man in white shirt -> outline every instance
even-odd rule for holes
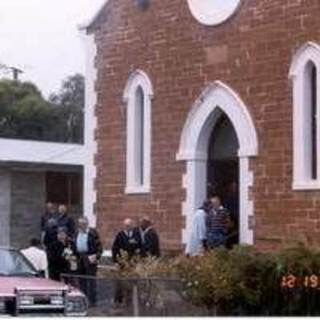
[[[188,256],[195,256],[203,254],[206,246],[207,232],[206,222],[206,218],[207,214],[211,207],[211,203],[209,201],[205,201],[202,207],[196,210],[193,219],[191,229],[187,243],[186,247],[186,251],[185,251]]]
[[[30,245],[27,249],[21,250],[21,252],[30,262],[35,268],[36,270],[42,274],[47,278],[48,278],[48,263],[47,256],[45,251],[40,248],[41,244],[40,240],[34,238],[30,240]]]

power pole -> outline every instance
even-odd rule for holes
[[[19,81],[19,75],[25,72],[22,71],[22,70],[15,67],[8,67],[11,69],[13,77],[13,80],[18,81]]]
[[[20,74],[24,73],[23,70],[20,69],[16,67],[7,66],[7,65],[0,63],[0,71],[1,71],[6,74],[11,73],[12,75],[13,80],[18,81],[19,81],[19,78]]]

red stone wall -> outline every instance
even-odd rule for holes
[[[184,226],[184,218],[181,213],[181,202],[186,198],[182,186],[182,176],[185,171],[185,165],[175,160],[181,132],[189,110],[198,96],[208,83],[220,79],[238,93],[249,109],[258,133],[259,145],[259,156],[250,162],[254,173],[254,187],[252,191],[255,207],[255,243],[262,248],[274,248],[284,241],[299,239],[316,243],[320,241],[320,191],[292,191],[292,93],[288,73],[292,57],[296,50],[307,41],[320,41],[320,2],[316,0],[243,0],[238,12],[228,21],[217,27],[203,26],[192,17],[185,0],[150,0],[151,7],[145,11],[138,10],[133,0],[110,0],[95,29],[98,48],[97,66],[99,75],[96,87],[98,94],[98,103],[96,107],[98,151],[97,157],[98,173],[97,181],[98,197],[97,201],[98,225],[107,246],[125,217],[137,217],[143,214],[150,214],[160,232],[162,246],[171,249],[179,247],[181,242],[181,230]],[[125,195],[126,116],[122,96],[130,71],[140,68],[146,72],[153,83],[155,93],[152,108],[152,192],[148,195]]]

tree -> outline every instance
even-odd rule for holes
[[[84,77],[80,74],[76,74],[69,77],[63,81],[61,88],[58,93],[51,94],[49,100],[55,108],[55,112],[57,113],[59,118],[62,120],[61,127],[66,135],[65,140],[69,142],[76,142],[81,143],[83,142],[84,120],[85,89],[85,81]]]
[[[44,140],[46,136],[53,124],[49,116],[50,114],[50,105],[42,96],[38,88],[33,84],[29,82],[21,82],[10,80],[0,80],[0,136],[8,138],[39,139]]]
[[[82,143],[84,122],[83,118],[85,86],[83,75],[76,74],[67,78],[62,84],[61,88],[58,93],[53,93],[48,100],[43,97],[40,90],[33,83],[10,80],[0,80],[0,136],[7,138],[27,139],[60,142]]]

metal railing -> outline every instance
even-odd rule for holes
[[[89,315],[92,316],[196,316],[207,315],[206,311],[191,304],[185,299],[182,282],[175,279],[152,278],[144,279],[138,278],[112,279],[108,279],[96,277],[72,275],[63,275],[62,277],[64,282],[79,289],[86,294],[89,302]]]
[[[181,280],[165,278],[108,278],[72,275],[63,275],[64,282],[79,289],[86,294],[89,302],[89,316],[168,316],[172,317],[187,316],[287,316],[320,316],[320,290],[316,288],[305,288],[301,287],[287,288],[280,285],[273,288],[269,293],[262,296],[260,303],[253,305],[247,300],[229,302],[227,305],[217,305],[216,307],[206,308],[203,304],[201,307],[193,305],[185,285]]]

